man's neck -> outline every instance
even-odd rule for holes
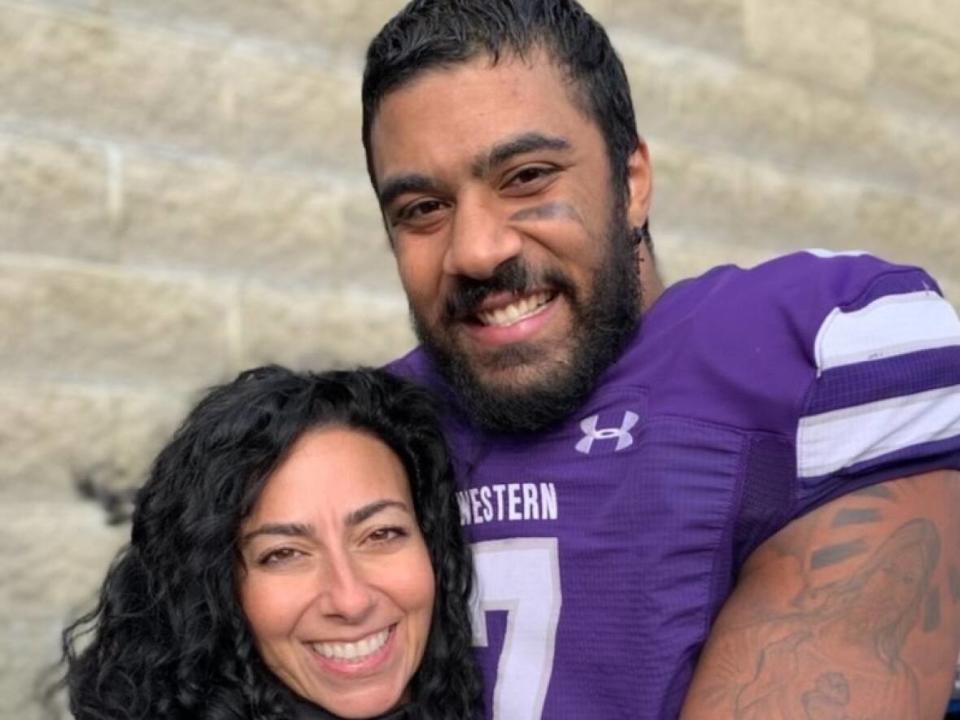
[[[638,252],[639,275],[641,290],[641,313],[646,313],[664,291],[665,286],[657,270],[655,262],[648,246],[644,243],[640,245]]]

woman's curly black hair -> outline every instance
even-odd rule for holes
[[[234,590],[239,526],[253,507],[269,476],[299,437],[311,429],[328,426],[355,428],[377,437],[395,452],[405,466],[417,515],[432,563],[436,586],[431,629],[422,664],[410,682],[413,718],[461,720],[476,716],[481,685],[472,655],[468,602],[473,577],[468,548],[461,536],[450,461],[430,398],[409,383],[378,370],[297,373],[274,365],[243,372],[235,381],[212,389],[195,407],[154,462],[147,481],[137,494],[130,543],[119,553],[108,572],[96,607],[63,631],[63,662],[70,709],[76,719],[279,720],[293,716],[288,693],[260,660]]]

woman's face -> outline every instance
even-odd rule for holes
[[[262,659],[285,685],[304,698],[344,718],[367,718],[387,711],[404,699],[406,687],[421,661],[428,636],[434,598],[434,580],[428,553],[415,516],[408,481],[400,460],[385,444],[369,435],[351,429],[329,428],[307,433],[296,442],[289,455],[268,480],[251,514],[242,523],[240,534],[242,565],[237,571],[240,601]]]

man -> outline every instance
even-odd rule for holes
[[[364,81],[364,139],[368,166],[422,346],[392,366],[449,399],[448,430],[460,466],[460,516],[473,541],[479,584],[474,633],[485,672],[488,716],[502,720],[545,718],[935,718],[943,715],[960,641],[960,323],[927,274],[865,256],[804,252],[745,271],[728,266],[665,290],[656,272],[648,227],[652,175],[646,147],[638,136],[625,74],[602,28],[571,0],[414,0],[371,43]]]

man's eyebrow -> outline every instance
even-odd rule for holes
[[[496,167],[518,155],[541,150],[569,150],[571,146],[568,140],[558,136],[551,136],[538,132],[532,131],[517,135],[493,146],[490,150],[482,153],[475,158],[471,164],[471,172],[474,177],[481,178],[492,168]],[[381,208],[386,208],[399,196],[408,193],[420,193],[443,194],[446,190],[444,184],[429,176],[418,173],[411,173],[386,178],[379,184],[378,197]]]
[[[406,193],[426,193],[437,194],[442,192],[444,188],[437,180],[423,174],[411,173],[385,179],[380,185],[378,195],[380,205],[384,208],[394,201],[397,197]]]
[[[307,537],[313,535],[313,530],[312,526],[300,523],[267,523],[245,534],[241,538],[241,546],[244,546],[257,537],[263,535],[277,535],[289,537]]]
[[[395,500],[382,499],[368,504],[349,513],[346,517],[345,521],[347,526],[355,526],[363,522],[378,513],[389,508],[397,508],[409,514],[412,514],[409,508],[405,503]]]
[[[571,146],[567,140],[558,136],[551,136],[538,132],[526,132],[497,144],[487,152],[483,153],[474,160],[471,166],[471,172],[476,177],[483,177],[489,170],[498,166],[518,155],[541,150],[569,150]]]

